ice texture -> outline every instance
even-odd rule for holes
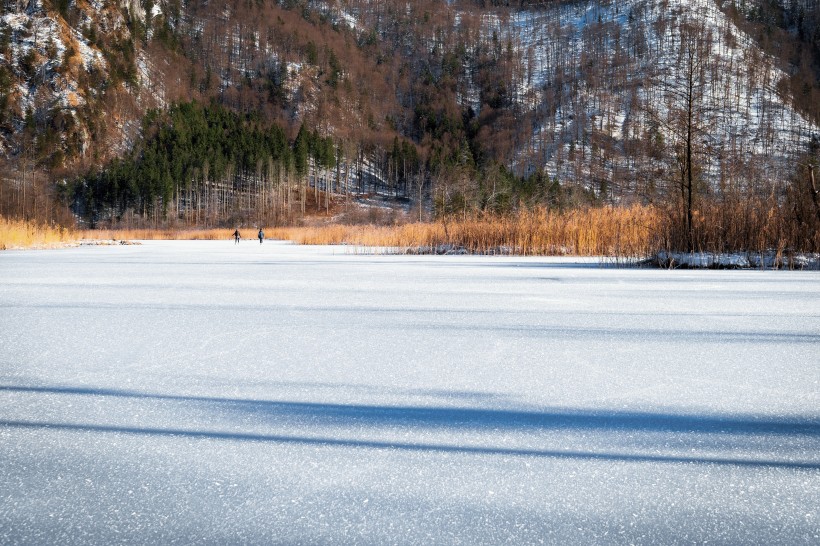
[[[0,544],[154,543],[335,544],[512,544],[702,543],[817,544],[820,539],[820,273],[779,271],[675,271],[608,267],[598,260],[457,256],[386,256],[357,254],[354,248],[223,242],[145,242],[141,245],[0,253]]]

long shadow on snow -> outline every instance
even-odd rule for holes
[[[733,342],[752,343],[799,344],[820,344],[820,334],[796,332],[725,331],[660,329],[602,327],[574,327],[549,325],[503,324],[436,322],[399,322],[379,321],[378,330],[389,331],[448,331],[462,333],[488,333],[524,336],[532,338],[560,338],[564,340],[593,340],[598,341],[624,338],[639,341],[722,343]],[[167,304],[80,304],[22,304],[0,305],[0,309],[47,309],[51,311],[66,310],[115,310],[122,313],[139,312],[147,310],[169,312],[222,312],[264,313],[269,324],[274,322],[269,315],[276,310],[283,315],[277,317],[286,323],[291,319],[283,313],[299,312],[310,313],[333,313],[353,315],[408,314],[414,315],[439,314],[443,312],[433,309],[413,309],[322,307],[261,305]],[[359,330],[362,326],[357,324],[338,325],[336,330],[347,329]],[[451,314],[488,314],[481,311],[448,311]],[[496,313],[496,317],[515,313],[515,311]]]
[[[241,442],[263,442],[298,445],[421,452],[530,457],[581,460],[648,463],[706,464],[726,466],[818,471],[820,463],[806,462],[780,461],[768,459],[748,459],[717,457],[636,454],[526,449],[450,445],[425,443],[393,442],[314,437],[203,431],[165,428],[147,428],[95,425],[16,421],[0,421],[0,427],[36,430],[50,430],[86,433],[104,433],[125,434],[154,437],[174,437]]]
[[[96,388],[0,385],[0,393],[8,392],[58,395],[75,395],[217,405],[226,410],[241,411],[279,418],[309,418],[312,424],[338,424],[351,423],[378,426],[402,426],[424,428],[445,428],[509,430],[561,430],[628,431],[679,433],[716,433],[730,435],[766,434],[820,437],[820,419],[780,419],[753,415],[735,416],[680,414],[651,412],[599,411],[547,408],[536,411],[473,407],[427,407],[297,402],[179,395]]]
[[[511,309],[432,307],[396,307],[359,305],[331,306],[294,305],[273,303],[243,304],[220,304],[172,303],[164,304],[133,302],[106,303],[102,302],[80,303],[13,303],[0,304],[0,309],[18,310],[25,309],[50,310],[95,310],[138,311],[154,310],[169,311],[242,311],[348,313],[352,314],[405,315],[446,314],[452,315],[501,316],[541,316],[545,312],[541,309],[527,310]],[[573,317],[639,317],[712,318],[716,316],[723,318],[772,318],[773,313],[717,312],[699,312],[693,311],[676,313],[668,312],[606,311],[600,310],[576,311],[561,309],[559,315]],[[820,343],[820,334],[811,334],[784,332],[769,332],[762,335],[796,336]],[[583,332],[593,332],[597,334],[607,331],[646,333],[642,330],[589,328],[575,329],[567,327],[561,331],[577,330]],[[727,332],[715,331],[692,331],[690,335],[716,334],[721,335]],[[663,335],[688,334],[679,330],[660,330]],[[59,283],[37,283],[42,287],[62,287]],[[539,328],[546,331],[551,328],[525,325],[525,329]],[[730,334],[757,335],[753,332],[730,332]],[[156,287],[167,288],[167,284],[156,283]],[[816,318],[816,315],[806,315],[806,318]],[[435,325],[435,329],[442,329],[441,325]],[[28,284],[10,282],[22,286]],[[475,329],[486,328],[477,325]],[[658,330],[648,330],[649,334]]]

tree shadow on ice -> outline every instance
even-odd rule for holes
[[[69,304],[21,304],[0,306],[4,309],[46,309],[52,312],[59,310],[96,310],[125,312],[160,311],[165,312],[236,312],[265,314],[267,323],[273,325],[288,323],[291,317],[285,313],[318,313],[354,316],[358,319],[372,315],[378,317],[378,329],[385,331],[447,332],[461,334],[491,334],[546,339],[606,341],[618,339],[653,342],[728,343],[761,344],[820,344],[820,335],[813,332],[784,331],[689,330],[665,328],[581,327],[517,323],[511,324],[463,321],[457,324],[452,321],[388,321],[380,317],[394,315],[400,318],[407,315],[424,319],[426,315],[488,316],[499,317],[538,314],[534,312],[509,311],[503,312],[481,309],[401,308],[378,307],[285,306],[261,304],[179,304],[131,303],[124,305],[120,303],[95,304],[73,303]],[[677,316],[670,315],[639,313],[612,313],[574,312],[566,313],[562,311],[563,315],[584,316],[588,315],[621,317],[640,316]],[[358,330],[362,328],[358,323],[337,324],[336,329]],[[278,324],[270,317],[273,311],[281,313]],[[740,315],[746,317],[756,315]]]
[[[421,442],[391,441],[251,433],[210,431],[167,428],[134,427],[46,422],[10,421],[0,421],[0,427],[44,431],[62,431],[84,433],[123,434],[152,437],[184,438],[223,441],[284,444],[334,448],[374,449],[428,453],[517,457],[528,457],[613,462],[699,464],[726,466],[818,471],[820,467],[820,462],[712,456],[682,455],[666,455],[627,453],[495,447],[485,446],[436,444]]]
[[[773,441],[781,445],[793,440],[816,442],[820,436],[820,420],[813,418],[783,418],[749,415],[695,414],[554,408],[531,410],[479,407],[405,406],[300,402],[164,394],[115,389],[0,385],[0,394],[7,393],[54,396],[81,396],[186,405],[185,416],[192,410],[201,410],[204,415],[219,415],[223,424],[232,430],[202,430],[201,422],[188,427],[160,428],[118,425],[2,420],[0,426],[33,429],[135,434],[151,436],[176,436],[219,440],[264,442],[455,453],[626,461],[709,463],[727,465],[820,469],[820,460],[795,460],[784,454],[782,459],[748,457],[748,450],[759,450],[764,436],[773,436]],[[582,432],[628,438],[634,433],[663,433],[663,439],[678,438],[677,453],[659,455],[644,444],[634,446],[626,453],[575,450],[519,448],[510,446],[464,445],[458,444],[457,433],[482,432],[488,434],[481,440],[491,444],[495,434],[538,432],[548,431],[563,433]],[[431,431],[452,431],[455,444],[329,437],[315,437],[330,430],[340,435],[368,433],[395,432],[397,428],[415,432]],[[288,430],[305,430],[306,435],[246,432],[231,423],[243,426],[289,426]],[[715,437],[722,439],[719,447],[747,453],[737,457],[703,455]]]
[[[366,424],[376,426],[401,426],[425,428],[516,430],[590,430],[684,433],[799,435],[805,437],[820,437],[820,418],[797,419],[750,415],[691,414],[610,410],[590,410],[570,408],[541,408],[534,410],[476,407],[374,405],[284,401],[152,393],[117,389],[47,386],[24,386],[0,385],[0,393],[8,392],[53,395],[74,395],[145,400],[160,402],[167,401],[205,405],[211,409],[257,414],[261,418],[267,415],[279,418],[309,418],[311,423],[344,424]]]

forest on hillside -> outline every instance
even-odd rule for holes
[[[425,191],[427,166],[422,162],[417,146],[397,136],[385,155],[386,164],[375,165],[362,156],[353,161],[344,158],[340,142],[302,126],[291,144],[280,124],[263,122],[256,114],[241,115],[216,103],[208,105],[192,102],[177,104],[166,110],[151,110],[146,117],[142,139],[132,152],[61,186],[59,197],[93,227],[101,223],[109,227],[114,219],[139,226],[138,218],[175,219],[179,225],[205,227],[243,222],[264,225],[290,224],[310,207],[314,211],[328,211],[332,205],[329,200],[379,192],[397,199]],[[568,208],[569,191],[540,173],[519,178],[500,165],[493,175],[494,188],[485,187],[484,200],[494,199],[494,213],[511,213],[525,202]],[[456,211],[452,199],[445,201],[436,192],[435,212],[440,215],[463,212],[471,205],[462,199]],[[378,171],[391,173],[387,180],[377,177]],[[593,205],[595,197],[590,192],[585,198]],[[421,209],[414,214],[426,217]]]

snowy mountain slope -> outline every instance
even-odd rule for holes
[[[514,11],[504,17],[486,16],[483,20],[485,36],[500,36],[502,41],[513,44],[520,59],[513,82],[515,101],[520,104],[532,135],[517,151],[515,161],[521,170],[546,169],[550,176],[563,180],[583,177],[614,192],[613,197],[636,190],[628,180],[641,170],[654,171],[651,158],[640,167],[635,163],[630,141],[660,141],[674,148],[679,138],[673,125],[681,107],[678,97],[684,85],[682,46],[689,28],[694,34],[695,45],[702,48],[703,66],[697,82],[703,93],[695,106],[704,177],[713,182],[728,183],[737,171],[750,169],[772,181],[784,178],[790,170],[793,158],[820,130],[789,105],[789,99],[779,88],[785,73],[730,21],[713,0],[630,0],[623,2],[579,1]],[[464,103],[477,110],[481,109],[475,89],[464,97]]]

